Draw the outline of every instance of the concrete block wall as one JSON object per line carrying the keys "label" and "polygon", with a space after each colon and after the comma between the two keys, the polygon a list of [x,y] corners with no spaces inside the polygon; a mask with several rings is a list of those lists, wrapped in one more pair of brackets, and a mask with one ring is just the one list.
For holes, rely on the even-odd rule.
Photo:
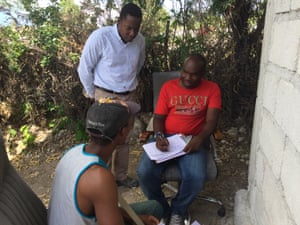
{"label": "concrete block wall", "polygon": [[235,200],[235,208],[234,217],[235,225],[300,225],[300,104],[300,0],[269,0],[267,4],[267,11],[265,24],[263,46],[258,87],[251,147],[249,171],[249,185],[247,190],[242,190],[237,192]]}

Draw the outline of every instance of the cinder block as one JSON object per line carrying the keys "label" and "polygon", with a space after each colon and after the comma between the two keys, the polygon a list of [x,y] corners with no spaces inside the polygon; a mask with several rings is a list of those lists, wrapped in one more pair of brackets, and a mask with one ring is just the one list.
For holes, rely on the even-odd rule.
{"label": "cinder block", "polygon": [[299,177],[300,165],[300,154],[292,144],[289,140],[287,142],[284,154],[284,159],[282,168],[281,179],[283,188],[283,192],[286,199],[287,205],[288,205],[295,222],[295,224],[300,224],[300,216],[299,212],[300,208],[300,196],[299,192],[300,188],[300,181]]}
{"label": "cinder block", "polygon": [[291,10],[299,10],[300,8],[300,1],[298,0],[291,0]]}
{"label": "cinder block", "polygon": [[261,150],[257,152],[256,157],[256,166],[255,179],[255,183],[257,187],[257,189],[258,187],[261,191],[264,178],[265,171],[265,167],[268,162],[266,161],[265,156]]}
{"label": "cinder block", "polygon": [[[264,112],[263,117],[262,125],[259,137],[260,137],[260,141],[262,150],[270,167],[276,178],[277,179],[279,179],[281,170],[282,160],[284,148],[285,139],[285,135],[274,119],[271,114],[265,113]],[[272,156],[273,157],[268,157],[268,156]]]}
{"label": "cinder block", "polygon": [[277,67],[270,64],[267,67],[267,68],[264,75],[263,74],[264,78],[265,85],[264,83],[264,88],[262,91],[262,96],[261,96],[263,107],[267,109],[271,114],[274,114],[276,105],[275,105],[277,93],[277,89],[273,87],[279,86],[278,85],[279,81],[281,78],[281,76],[276,69]]}
{"label": "cinder block", "polygon": [[290,9],[290,0],[276,0],[274,1],[275,3],[275,13],[279,13],[288,12]]}
{"label": "cinder block", "polygon": [[298,77],[300,77],[300,56],[298,56],[297,70],[296,71]]}
{"label": "cinder block", "polygon": [[296,71],[297,65],[297,58],[300,40],[299,38],[300,34],[300,20],[292,20],[294,21],[289,21],[275,22],[272,31],[271,48],[270,46],[269,60],[278,66],[286,68],[292,71]]}
{"label": "cinder block", "polygon": [[[253,209],[257,203],[258,195],[261,195],[262,190],[262,186],[264,177],[264,167],[265,165],[264,156],[263,156],[261,151],[255,151],[256,157],[255,155],[256,160],[250,167],[253,174],[253,176],[249,181],[249,187],[248,185],[249,193],[249,204],[251,207],[251,214],[254,214],[255,213]],[[254,154],[254,151],[251,153]]]}
{"label": "cinder block", "polygon": [[[281,126],[284,132],[295,146],[300,146],[300,122],[299,118],[300,112],[300,100],[299,102],[300,90],[296,85],[289,80],[281,79],[276,87],[277,91],[276,101],[275,118],[280,126]],[[300,149],[297,150],[300,151]]]}
{"label": "cinder block", "polygon": [[254,184],[256,172],[256,166],[257,156],[256,151],[257,153],[257,148],[259,148],[259,145],[257,144],[255,144],[256,147],[254,149],[254,144],[252,142],[250,157],[249,163],[248,176],[248,188],[251,188],[250,185]]}
{"label": "cinder block", "polygon": [[253,182],[249,184],[248,188],[249,194],[248,192],[249,197],[248,195],[249,201],[249,207],[255,205],[256,196],[258,191],[259,191],[257,187],[256,186],[255,182]]}
{"label": "cinder block", "polygon": [[242,189],[237,192],[236,193],[234,203],[235,201],[234,210],[234,224],[237,225],[255,225],[255,224],[252,220],[253,218],[251,214],[250,213],[248,197],[248,192],[249,191]]}
{"label": "cinder block", "polygon": [[265,204],[262,192],[257,192],[255,196],[255,200],[253,205],[250,206],[250,211],[252,216],[253,215],[254,217],[255,225],[272,225],[269,223],[268,216],[266,210]]}
{"label": "cinder block", "polygon": [[262,122],[261,114],[262,108],[260,103],[256,102],[256,107],[254,119],[254,125],[252,133],[251,147],[249,164],[248,181],[249,186],[254,183],[254,181],[256,174],[256,169],[257,153],[260,149],[259,136],[259,132],[261,129],[261,120]]}
{"label": "cinder block", "polygon": [[266,224],[275,225],[289,225],[289,210],[287,206],[284,198],[282,194],[282,188],[279,181],[274,175],[272,170],[270,167],[266,167],[265,172],[264,180],[263,184],[262,195],[265,206],[264,210],[267,215],[266,218],[267,216],[268,223],[264,223]]}

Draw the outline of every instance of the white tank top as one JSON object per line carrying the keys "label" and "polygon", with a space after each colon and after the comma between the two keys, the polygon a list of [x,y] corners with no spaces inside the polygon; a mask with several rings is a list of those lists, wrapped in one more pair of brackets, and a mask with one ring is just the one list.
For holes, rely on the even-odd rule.
{"label": "white tank top", "polygon": [[77,202],[76,195],[77,184],[80,177],[89,167],[96,164],[101,166],[107,168],[107,166],[103,160],[99,156],[85,152],[84,150],[85,144],[80,144],[68,150],[59,162],[56,168],[54,181],[52,189],[48,212],[48,219],[49,225],[98,225],[95,215],[92,216],[86,215],[79,210]]}

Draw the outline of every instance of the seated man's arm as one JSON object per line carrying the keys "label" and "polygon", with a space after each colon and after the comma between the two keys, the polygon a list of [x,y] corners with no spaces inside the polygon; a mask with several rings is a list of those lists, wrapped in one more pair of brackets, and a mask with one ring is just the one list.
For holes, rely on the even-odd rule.
{"label": "seated man's arm", "polygon": [[154,132],[155,134],[159,133],[162,135],[156,135],[156,144],[157,148],[161,150],[162,151],[167,151],[168,149],[169,142],[168,142],[167,138],[164,137],[165,127],[165,122],[166,116],[164,115],[154,114],[153,125]]}
{"label": "seated man's arm", "polygon": [[153,125],[153,129],[155,133],[158,132],[164,133],[165,131],[165,121],[166,117],[165,115],[155,114],[154,113]]}
{"label": "seated man's arm", "polygon": [[185,151],[188,153],[199,150],[200,145],[202,145],[207,138],[212,134],[216,127],[220,111],[219,109],[215,108],[208,108],[206,116],[205,124],[201,133],[196,136],[195,135],[187,145],[184,150]]}

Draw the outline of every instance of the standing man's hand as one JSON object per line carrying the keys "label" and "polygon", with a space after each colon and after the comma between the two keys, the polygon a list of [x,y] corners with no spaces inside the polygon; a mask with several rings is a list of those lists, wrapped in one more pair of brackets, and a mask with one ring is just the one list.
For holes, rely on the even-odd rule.
{"label": "standing man's hand", "polygon": [[90,99],[94,99],[94,96],[90,96],[86,91],[84,88],[82,91],[83,96],[86,98]]}

